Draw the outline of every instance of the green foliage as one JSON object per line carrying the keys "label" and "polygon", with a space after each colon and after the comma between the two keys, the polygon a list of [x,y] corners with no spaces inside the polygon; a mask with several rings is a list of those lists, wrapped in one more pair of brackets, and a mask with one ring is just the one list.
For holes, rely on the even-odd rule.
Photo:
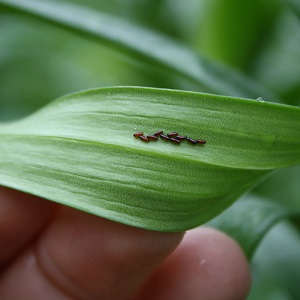
{"label": "green foliage", "polygon": [[[300,269],[295,263],[299,258],[299,220],[299,215],[300,107],[300,77],[298,63],[300,58],[299,19],[299,5],[297,1],[274,1],[256,0],[245,3],[237,0],[187,0],[184,6],[180,0],[139,1],[135,0],[94,1],[0,0],[0,86],[0,119],[7,122],[0,125],[0,180],[1,184],[42,196],[46,198],[124,223],[149,229],[173,231],[191,228],[218,216],[208,224],[225,231],[236,239],[252,262],[254,283],[249,299],[300,299],[296,277],[300,277]],[[207,145],[172,144],[162,141],[146,143],[132,137],[132,133],[139,130],[149,133],[159,129],[178,130],[184,134],[207,139]],[[106,86],[125,86],[120,88],[105,88],[76,93],[62,98],[24,119],[8,122],[28,115],[60,95],[80,90]],[[256,184],[254,190],[223,213],[221,212]],[[283,219],[293,220],[293,224],[286,224],[272,227]],[[150,89],[127,87],[133,85],[154,87]],[[253,101],[242,98],[259,99]]]}
{"label": "green foliage", "polygon": [[287,2],[291,7],[295,14],[299,17],[300,17],[300,5],[298,1],[296,0],[287,0]]}
{"label": "green foliage", "polygon": [[245,97],[263,97],[273,99],[277,99],[274,95],[254,81],[240,73],[224,66],[208,60],[169,38],[149,30],[141,28],[115,17],[91,10],[83,9],[69,3],[55,3],[46,1],[28,0],[24,1],[20,0],[1,0],[0,4],[16,9],[31,15],[34,15],[46,21],[70,30],[73,32],[96,39],[129,54],[147,64],[150,64],[176,74],[184,78],[204,87],[208,91],[222,93],[229,95]]}
{"label": "green foliage", "polygon": [[[206,12],[202,25],[199,29],[199,37],[196,41],[204,52],[210,57],[220,60],[237,68],[246,71],[250,68],[257,53],[264,45],[264,41],[273,29],[276,21],[279,10],[279,3],[273,0],[273,5],[266,1],[256,0],[249,1],[231,0],[211,0],[206,2]],[[227,20],[234,20],[234,22],[230,22]],[[243,24],[242,26],[237,24]]]}
{"label": "green foliage", "polygon": [[228,210],[223,213],[220,217],[215,219],[209,223],[212,227],[221,228],[225,232],[229,234],[237,240],[243,249],[249,260],[251,260],[257,247],[268,231],[275,225],[282,220],[289,218],[292,219],[299,214],[299,211],[288,208],[286,206],[271,202],[264,199],[252,195],[248,195],[236,203]]}
{"label": "green foliage", "polygon": [[[25,191],[99,215],[128,224],[154,230],[176,231],[183,230],[202,224],[218,214],[270,170],[300,163],[300,108],[250,100],[179,91],[126,87],[128,88],[108,88],[78,93],[62,98],[27,118],[0,128],[0,164],[2,171],[0,183]],[[192,137],[199,138],[203,135],[207,142],[206,146],[183,144],[177,145],[160,140],[149,144],[133,138],[132,134],[139,129],[151,134],[160,129],[167,131],[176,131]]]}

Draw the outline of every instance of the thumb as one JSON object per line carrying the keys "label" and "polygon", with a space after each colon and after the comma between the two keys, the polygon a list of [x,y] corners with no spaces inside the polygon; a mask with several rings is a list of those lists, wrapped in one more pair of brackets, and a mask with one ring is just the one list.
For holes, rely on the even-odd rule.
{"label": "thumb", "polygon": [[[35,243],[18,259],[7,273],[4,280],[7,289],[19,280],[18,291],[14,288],[9,290],[15,293],[14,296],[27,294],[28,299],[42,299],[46,295],[51,299],[100,299],[107,300],[126,299],[133,294],[153,269],[171,253],[181,241],[183,233],[167,233],[150,231],[136,228],[117,223],[65,207],[61,207],[52,221]],[[14,297],[10,299],[18,299]]]}

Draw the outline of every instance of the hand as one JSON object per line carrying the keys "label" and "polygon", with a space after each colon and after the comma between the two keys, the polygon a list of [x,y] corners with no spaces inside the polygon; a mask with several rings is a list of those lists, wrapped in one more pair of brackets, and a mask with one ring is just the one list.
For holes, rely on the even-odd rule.
{"label": "hand", "polygon": [[201,299],[206,300],[234,300],[245,299],[250,283],[248,267],[245,257],[237,244],[229,237],[215,230],[207,228],[196,229],[185,233],[165,233],[139,229],[114,222],[63,206],[23,193],[0,187],[0,260],[1,266],[0,289],[0,299],[5,300],[69,300],[73,299],[102,300],[197,300]]}

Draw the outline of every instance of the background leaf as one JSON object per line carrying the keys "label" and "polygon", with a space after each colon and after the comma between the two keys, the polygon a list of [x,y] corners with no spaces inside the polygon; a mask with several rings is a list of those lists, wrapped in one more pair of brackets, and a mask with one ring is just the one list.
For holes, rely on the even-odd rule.
{"label": "background leaf", "polygon": [[[0,183],[18,189],[101,216],[131,225],[150,229],[168,231],[179,231],[194,227],[211,219],[227,207],[238,197],[271,170],[298,164],[300,160],[300,108],[257,101],[181,91],[126,87],[122,88],[107,88],[88,91],[64,97],[31,116],[16,123],[3,124],[0,129]],[[204,138],[208,143],[204,146],[187,144],[175,145],[161,140],[146,144],[132,136],[133,132],[142,130],[149,134],[161,129],[168,131],[176,131],[195,138]]]}
{"label": "background leaf", "polygon": [[227,67],[209,60],[196,54],[189,49],[179,44],[167,37],[151,31],[147,29],[143,29],[130,23],[114,17],[65,2],[50,1],[22,0],[0,0],[0,5],[28,13],[37,17],[81,34],[92,37],[105,42],[114,47],[120,51],[125,51],[135,57],[144,62],[165,70],[179,75],[196,83],[198,88],[203,87],[208,91],[218,93],[235,96],[256,98],[261,97],[274,101],[279,98],[258,83],[242,74]]}
{"label": "background leaf", "polygon": [[[240,199],[227,210],[207,224],[228,234],[236,240],[244,251],[248,259],[251,263],[252,277],[253,279],[251,291],[246,300],[265,299],[298,299],[300,295],[298,287],[300,254],[299,252],[300,242],[299,228],[300,213],[300,209],[291,208],[288,204],[279,204],[264,198],[248,194]],[[285,184],[280,184],[281,189]]]}
{"label": "background leaf", "polygon": [[300,58],[300,37],[299,33],[300,27],[300,22],[290,10],[286,9],[281,12],[278,17],[274,27],[268,38],[268,42],[265,42],[261,47],[261,51],[255,58],[251,66],[251,73],[258,81],[262,82],[271,89],[281,96],[285,103],[293,105],[300,105],[300,71],[296,63]]}
{"label": "background leaf", "polygon": [[290,222],[281,222],[275,226],[274,226],[263,240],[257,250],[253,258],[252,263],[253,283],[251,292],[247,300],[266,299],[272,299],[289,300],[298,299],[300,296],[299,286],[300,266],[300,237],[299,232]]}
{"label": "background leaf", "polygon": [[287,0],[287,2],[291,7],[292,9],[298,17],[299,19],[300,17],[300,5],[298,1],[296,0]]}
{"label": "background leaf", "polygon": [[281,221],[289,218],[293,219],[297,217],[300,219],[300,210],[294,210],[286,206],[278,204],[273,202],[267,201],[262,198],[256,197],[252,195],[249,195],[241,199],[217,218],[211,221],[209,225],[217,228],[225,232],[231,236],[240,244],[249,260],[251,260],[260,243],[271,228]]}
{"label": "background leaf", "polygon": [[248,2],[236,0],[213,0],[209,1],[203,1],[205,14],[198,30],[198,34],[195,38],[195,42],[199,49],[209,57],[213,58],[241,70],[245,72],[251,70],[253,63],[259,53],[263,50],[265,43],[269,38],[275,26],[281,6],[279,1],[273,0],[271,6],[269,2],[262,0],[253,0]]}

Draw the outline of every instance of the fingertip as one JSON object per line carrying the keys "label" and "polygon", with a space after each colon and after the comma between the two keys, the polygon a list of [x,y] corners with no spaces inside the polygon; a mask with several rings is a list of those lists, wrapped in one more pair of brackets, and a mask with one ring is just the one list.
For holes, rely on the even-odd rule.
{"label": "fingertip", "polygon": [[250,287],[250,274],[248,264],[244,254],[239,246],[233,239],[221,232],[213,229],[203,227],[187,232],[181,244],[161,266],[155,270],[142,289],[138,299],[176,300],[185,299],[194,300],[199,299],[220,300],[240,300],[245,299]]}
{"label": "fingertip", "polygon": [[[216,295],[210,299],[237,300],[245,300],[251,285],[251,278],[249,264],[245,255],[239,244],[229,236],[222,232],[211,228],[202,228],[198,234],[202,236],[207,243],[206,249],[204,249],[203,255],[211,259],[212,261],[211,265],[207,266],[208,275],[207,278],[207,294],[211,293]],[[205,264],[203,259],[201,263]]]}
{"label": "fingertip", "polygon": [[[112,300],[128,299],[136,290],[154,268],[172,252],[181,241],[183,233],[171,233],[157,232],[135,228],[114,222],[66,207],[61,206],[41,236],[10,266],[2,277],[0,288],[0,297],[6,294],[6,298],[15,299],[24,294],[33,299],[43,299],[46,293],[49,299],[94,299]],[[16,281],[22,281],[22,285],[13,288]]]}
{"label": "fingertip", "polygon": [[66,207],[62,207],[38,244],[36,253],[39,264],[50,279],[62,289],[75,297],[79,290],[85,291],[87,298],[98,297],[102,299],[124,299],[134,292],[151,271],[175,249],[182,239],[183,233],[172,233],[158,232],[141,229],[117,223]]}
{"label": "fingertip", "polygon": [[0,249],[0,265],[6,265],[27,245],[36,237],[51,219],[55,212],[57,205],[51,202],[32,195],[8,188],[0,186],[0,243],[2,246]]}

